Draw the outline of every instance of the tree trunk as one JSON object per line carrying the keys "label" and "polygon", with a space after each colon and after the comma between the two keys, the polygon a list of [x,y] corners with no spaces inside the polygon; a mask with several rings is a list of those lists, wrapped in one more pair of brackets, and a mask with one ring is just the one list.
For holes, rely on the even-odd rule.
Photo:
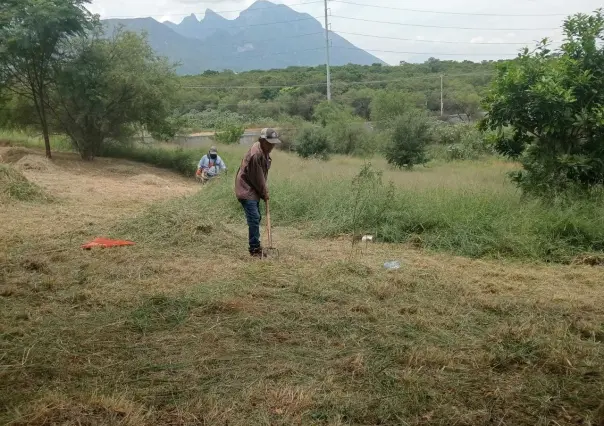
{"label": "tree trunk", "polygon": [[47,124],[46,119],[44,116],[44,119],[42,123],[42,127],[45,146],[46,156],[49,159],[53,158],[52,157],[51,152],[50,139],[49,135],[48,122]]}
{"label": "tree trunk", "polygon": [[45,144],[46,157],[51,160],[51,152],[49,132],[48,123],[46,113],[46,106],[44,102],[45,96],[44,88],[39,86],[37,92],[34,86],[32,86],[32,91],[34,102],[42,128],[43,136]]}

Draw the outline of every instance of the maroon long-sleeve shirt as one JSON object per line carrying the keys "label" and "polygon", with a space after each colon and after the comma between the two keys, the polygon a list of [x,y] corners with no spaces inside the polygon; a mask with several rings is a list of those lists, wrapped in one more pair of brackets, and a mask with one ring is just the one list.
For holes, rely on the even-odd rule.
{"label": "maroon long-sleeve shirt", "polygon": [[259,142],[256,142],[246,154],[242,161],[241,165],[237,174],[235,185],[235,189],[236,197],[241,200],[255,200],[266,199],[268,195],[267,177],[271,162],[271,157],[264,153]]}

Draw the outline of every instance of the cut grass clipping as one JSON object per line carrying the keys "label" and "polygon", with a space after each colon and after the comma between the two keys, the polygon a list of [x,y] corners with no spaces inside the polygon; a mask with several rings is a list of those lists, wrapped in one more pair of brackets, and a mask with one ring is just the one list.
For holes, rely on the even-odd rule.
{"label": "cut grass clipping", "polygon": [[35,184],[27,180],[25,176],[17,170],[10,166],[2,164],[0,164],[0,199],[10,201],[10,200],[17,201],[34,202],[49,201],[49,198],[41,188]]}

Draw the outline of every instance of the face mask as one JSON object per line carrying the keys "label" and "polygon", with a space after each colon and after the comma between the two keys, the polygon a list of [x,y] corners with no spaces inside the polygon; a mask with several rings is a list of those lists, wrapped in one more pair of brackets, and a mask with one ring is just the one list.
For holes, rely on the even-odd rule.
{"label": "face mask", "polygon": [[210,154],[210,159],[215,160],[217,159],[217,154]]}

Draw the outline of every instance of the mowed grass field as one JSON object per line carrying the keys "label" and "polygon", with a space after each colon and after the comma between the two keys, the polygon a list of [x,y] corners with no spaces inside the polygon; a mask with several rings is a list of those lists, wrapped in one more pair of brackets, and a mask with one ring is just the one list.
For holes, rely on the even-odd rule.
{"label": "mowed grass field", "polygon": [[[599,252],[601,213],[600,201],[548,206],[522,198],[505,178],[514,165],[497,160],[432,165],[410,173],[391,170],[379,159],[372,160],[372,170],[383,171],[382,183],[371,179],[356,187],[351,181],[367,163],[361,159],[335,158],[328,162],[303,161],[284,153],[275,153],[271,179],[275,242],[281,258],[254,262],[246,254],[246,225],[232,194],[233,179],[243,147],[220,149],[232,171],[228,176],[205,187],[166,171],[122,160],[103,159],[84,164],[70,154],[58,154],[52,162],[42,159],[40,151],[0,147],[2,160],[35,184],[35,191],[4,191],[0,216],[0,423],[23,425],[294,425],[604,425],[604,273]],[[97,236],[131,239],[138,245],[119,249],[83,251],[78,246]],[[352,233],[376,233],[382,243],[351,245]],[[389,260],[401,261],[400,270],[386,271],[382,265]]]}

